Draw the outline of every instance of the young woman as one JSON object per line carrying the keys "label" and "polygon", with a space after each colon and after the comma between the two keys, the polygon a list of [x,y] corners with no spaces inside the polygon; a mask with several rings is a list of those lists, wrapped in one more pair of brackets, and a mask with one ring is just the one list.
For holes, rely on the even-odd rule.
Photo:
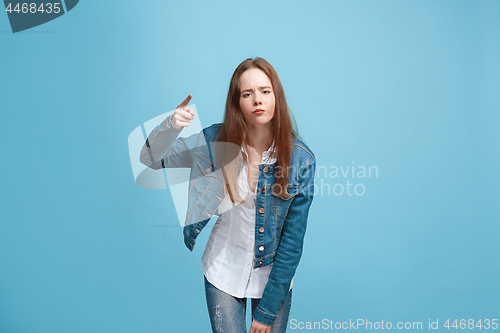
{"label": "young woman", "polygon": [[288,107],[280,80],[274,68],[265,60],[259,57],[243,61],[235,70],[229,86],[223,123],[215,124],[188,138],[177,138],[180,132],[194,117],[194,110],[187,108],[191,94],[178,106],[176,110],[151,132],[141,152],[141,162],[155,169],[166,167],[191,167],[188,209],[184,231],[184,243],[192,251],[197,237],[213,215],[219,215],[208,240],[202,259],[207,304],[213,332],[246,333],[245,314],[247,297],[251,299],[253,321],[249,333],[277,333],[286,331],[291,301],[293,278],[301,256],[309,209],[313,199],[315,166],[315,155],[299,138],[293,117]]}

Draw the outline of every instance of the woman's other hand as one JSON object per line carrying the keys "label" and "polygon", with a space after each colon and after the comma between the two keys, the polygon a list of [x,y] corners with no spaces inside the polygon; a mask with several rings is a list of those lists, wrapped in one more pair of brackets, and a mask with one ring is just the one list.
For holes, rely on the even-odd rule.
{"label": "woman's other hand", "polygon": [[192,94],[189,94],[189,95],[182,103],[178,105],[171,118],[172,126],[177,129],[179,129],[190,126],[189,125],[190,121],[194,119],[195,115],[193,110],[187,107],[192,97]]}
{"label": "woman's other hand", "polygon": [[270,333],[271,331],[271,326],[265,325],[253,319],[249,333]]}

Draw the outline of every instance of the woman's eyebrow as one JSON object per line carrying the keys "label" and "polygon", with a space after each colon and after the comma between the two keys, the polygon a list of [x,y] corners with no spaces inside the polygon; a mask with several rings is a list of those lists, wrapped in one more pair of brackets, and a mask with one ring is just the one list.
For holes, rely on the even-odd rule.
{"label": "woman's eyebrow", "polygon": [[[259,87],[259,89],[271,89],[271,87],[269,86],[263,86]],[[242,90],[241,93],[248,91],[252,91],[254,90],[250,88],[248,89]]]}

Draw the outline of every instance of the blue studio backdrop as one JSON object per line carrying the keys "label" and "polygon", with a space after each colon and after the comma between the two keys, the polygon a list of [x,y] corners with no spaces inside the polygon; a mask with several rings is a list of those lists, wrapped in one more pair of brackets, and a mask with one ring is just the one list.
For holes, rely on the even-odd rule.
{"label": "blue studio backdrop", "polygon": [[183,244],[182,233],[170,190],[143,189],[134,183],[127,138],[134,129],[150,119],[173,110],[191,92],[202,128],[222,121],[229,80],[238,63],[249,57],[262,56],[277,69],[301,136],[317,158],[316,193],[310,212],[303,256],[296,275],[288,331],[323,330],[337,331],[368,330],[500,332],[500,244],[500,178],[498,170],[500,159],[500,0],[256,1],[81,1],[53,1],[62,12],[36,24],[21,20],[28,12],[0,12],[1,199],[0,204],[0,332],[210,332],[200,259],[211,228],[202,232],[192,254]]}

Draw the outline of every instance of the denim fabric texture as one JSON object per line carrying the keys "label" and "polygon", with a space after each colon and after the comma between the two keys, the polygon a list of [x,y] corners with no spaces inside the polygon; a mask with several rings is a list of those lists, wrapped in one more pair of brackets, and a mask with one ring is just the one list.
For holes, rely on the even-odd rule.
{"label": "denim fabric texture", "polygon": [[[209,315],[212,328],[212,332],[217,333],[229,332],[234,333],[247,333],[246,320],[246,312],[247,298],[239,298],[229,295],[213,286],[204,276],[206,298]],[[286,332],[291,305],[292,289],[290,289],[285,301],[279,310],[277,317],[271,325],[271,333],[282,333]],[[251,298],[250,301],[253,316],[259,303],[260,299]]]}
{"label": "denim fabric texture", "polygon": [[[265,290],[253,316],[258,321],[267,325],[272,325],[289,291],[291,281],[301,258],[309,211],[313,199],[316,162],[314,154],[302,141],[292,138],[292,152],[287,192],[288,196],[284,197],[274,193],[272,188],[275,182],[275,172],[278,171],[275,164],[259,164],[259,177],[257,187],[255,241],[255,269],[274,263]],[[192,252],[197,237],[207,224],[224,197],[221,169],[216,167],[212,154],[220,124],[214,124],[205,128],[199,133],[186,138],[177,138],[182,129],[175,129],[172,125],[169,116],[150,133],[141,151],[140,159],[142,163],[154,169],[178,167],[190,167],[190,177],[188,207],[183,233],[185,246]]]}

